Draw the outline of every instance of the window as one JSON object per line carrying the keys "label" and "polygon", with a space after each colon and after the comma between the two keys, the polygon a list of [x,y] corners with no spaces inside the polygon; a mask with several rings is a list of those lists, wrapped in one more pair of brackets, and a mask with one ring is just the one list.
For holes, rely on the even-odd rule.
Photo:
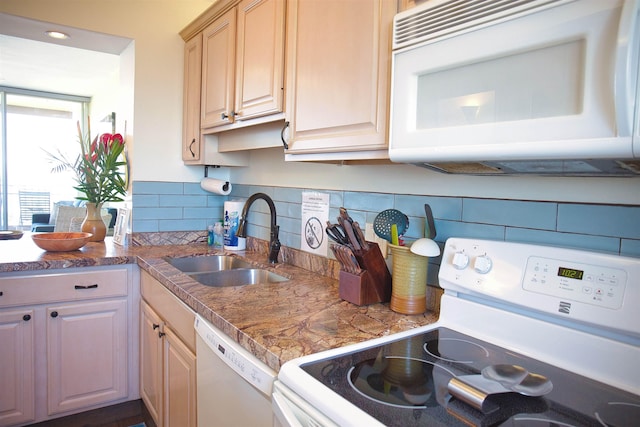
{"label": "window", "polygon": [[[0,229],[16,229],[31,230],[31,217],[21,208],[20,193],[30,192],[49,194],[50,214],[53,203],[60,201],[75,201],[76,191],[72,188],[75,184],[72,172],[52,172],[52,165],[48,153],[62,153],[70,159],[74,159],[78,152],[78,143],[77,122],[85,123],[86,111],[90,98],[80,97],[41,92],[0,87],[0,109],[2,120],[1,182],[2,186]],[[38,211],[44,208],[33,208]]]}

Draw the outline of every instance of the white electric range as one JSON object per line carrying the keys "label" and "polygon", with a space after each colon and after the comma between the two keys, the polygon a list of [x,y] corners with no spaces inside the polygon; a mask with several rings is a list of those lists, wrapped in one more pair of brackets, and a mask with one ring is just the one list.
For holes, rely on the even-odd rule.
{"label": "white electric range", "polygon": [[288,426],[490,426],[640,426],[640,259],[561,248],[473,239],[452,238],[446,241],[438,280],[444,291],[438,323],[381,338],[296,359],[284,364],[279,373],[272,400],[277,424]]}

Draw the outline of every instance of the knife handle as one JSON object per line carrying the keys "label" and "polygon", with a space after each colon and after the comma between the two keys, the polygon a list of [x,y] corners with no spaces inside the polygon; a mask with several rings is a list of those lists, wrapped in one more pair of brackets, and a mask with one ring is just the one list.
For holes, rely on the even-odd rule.
{"label": "knife handle", "polygon": [[351,222],[347,220],[343,220],[342,223],[343,227],[351,245],[356,251],[360,251],[361,247],[355,235],[352,224]]}

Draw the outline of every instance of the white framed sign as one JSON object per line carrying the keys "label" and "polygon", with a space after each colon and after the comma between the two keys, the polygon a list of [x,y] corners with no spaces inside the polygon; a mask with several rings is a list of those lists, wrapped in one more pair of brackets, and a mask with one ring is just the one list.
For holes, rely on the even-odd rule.
{"label": "white framed sign", "polygon": [[114,243],[120,245],[124,245],[129,221],[130,209],[126,208],[118,208],[118,212],[114,229],[113,239]]}

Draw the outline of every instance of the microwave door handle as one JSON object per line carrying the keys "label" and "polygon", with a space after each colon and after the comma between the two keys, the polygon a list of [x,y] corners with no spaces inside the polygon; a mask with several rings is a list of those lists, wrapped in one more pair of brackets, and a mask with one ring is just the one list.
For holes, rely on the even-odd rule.
{"label": "microwave door handle", "polygon": [[[639,60],[637,48],[639,44],[640,34],[638,27],[638,22],[639,9],[638,0],[626,0],[623,5],[618,31],[617,44],[615,56],[615,66],[614,87],[616,122],[619,136],[625,137],[631,136],[635,101],[635,85],[637,78]],[[632,69],[634,65],[636,69]]]}

